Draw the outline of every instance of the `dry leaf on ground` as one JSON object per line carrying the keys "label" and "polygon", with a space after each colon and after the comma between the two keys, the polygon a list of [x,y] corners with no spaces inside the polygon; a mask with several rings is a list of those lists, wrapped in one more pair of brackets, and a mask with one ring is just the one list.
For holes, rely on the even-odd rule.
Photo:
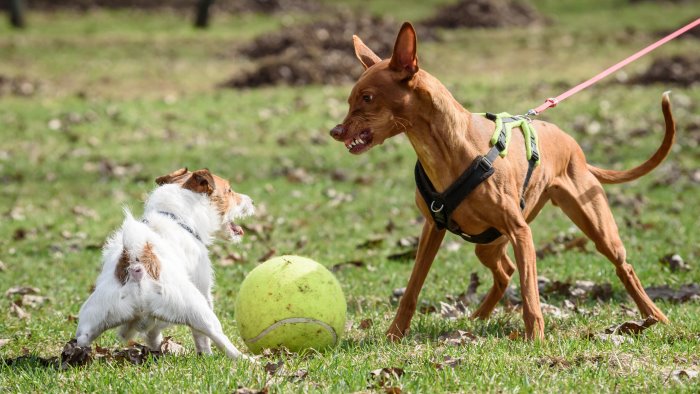
{"label": "dry leaf on ground", "polygon": [[373,236],[371,237],[355,247],[358,249],[374,249],[378,248],[383,244],[385,239],[384,236]]}
{"label": "dry leaf on ground", "polygon": [[696,283],[682,285],[679,289],[674,289],[667,285],[648,287],[644,289],[650,298],[655,301],[660,300],[664,300],[678,303],[682,303],[695,300],[696,301],[700,301],[700,285]]}
{"label": "dry leaf on ground", "polygon": [[417,247],[415,247],[408,250],[401,252],[394,253],[387,256],[387,259],[394,261],[413,260],[415,260],[417,253]]}
{"label": "dry leaf on ground", "polygon": [[48,301],[48,297],[41,296],[30,294],[24,294],[17,303],[17,304],[21,306],[26,306],[35,308]]}
{"label": "dry leaf on ground", "polygon": [[450,346],[461,346],[463,345],[479,343],[481,339],[469,331],[457,330],[441,334],[438,338],[438,340]]}
{"label": "dry leaf on ground", "polygon": [[358,328],[362,330],[366,330],[372,327],[373,325],[373,320],[369,318],[367,318],[361,320],[358,326]]}
{"label": "dry leaf on ground", "polygon": [[278,371],[282,370],[284,365],[284,360],[280,360],[276,362],[267,362],[264,366],[265,371],[270,375],[275,375]]}
{"label": "dry leaf on ground", "polygon": [[454,368],[462,363],[465,360],[462,357],[454,358],[448,355],[445,355],[442,362],[437,362],[433,363],[434,367],[439,370],[441,369],[448,368]]}
{"label": "dry leaf on ground", "polygon": [[333,272],[337,272],[345,268],[353,267],[357,268],[361,268],[366,266],[366,262],[359,260],[350,260],[352,261],[347,261],[335,264],[331,267],[331,271]]}
{"label": "dry leaf on ground", "polygon": [[622,323],[618,325],[614,325],[605,329],[603,333],[607,334],[637,335],[643,331],[657,323],[658,323],[658,319],[652,316],[648,316],[645,320],[639,321],[629,321]]}
{"label": "dry leaf on ground", "polygon": [[234,394],[268,394],[268,389],[269,388],[265,387],[259,390],[255,389],[253,389],[241,386],[237,386],[239,387],[234,391]]}
{"label": "dry leaf on ground", "polygon": [[308,375],[308,370],[303,369],[299,369],[287,377],[292,382],[299,382],[305,379]]}
{"label": "dry leaf on ground", "polygon": [[258,262],[262,262],[266,261],[276,254],[276,250],[272,248],[270,249],[258,259]]}
{"label": "dry leaf on ground", "polygon": [[458,301],[454,304],[455,305],[442,302],[439,303],[440,307],[440,315],[442,318],[454,320],[469,315],[469,310],[462,302]]}
{"label": "dry leaf on ground", "polygon": [[404,288],[397,288],[392,291],[391,300],[392,303],[397,303],[404,294],[406,290],[405,286]]}
{"label": "dry leaf on ground", "polygon": [[160,352],[153,352],[149,350],[146,346],[136,343],[135,343],[125,349],[122,349],[114,351],[113,354],[114,359],[118,361],[125,361],[137,365],[143,364],[147,360],[150,355],[158,356]]}
{"label": "dry leaf on ground", "polygon": [[30,313],[25,312],[19,305],[13,302],[10,306],[10,314],[15,316],[20,319],[27,319],[31,317]]}
{"label": "dry leaf on ground", "polygon": [[402,368],[392,367],[386,367],[371,371],[369,380],[370,380],[368,388],[387,388],[391,382],[397,380],[404,375],[404,371]]}
{"label": "dry leaf on ground", "polygon": [[689,271],[691,268],[683,259],[679,254],[667,254],[659,260],[662,265],[667,265],[672,272],[685,271]]}
{"label": "dry leaf on ground", "polygon": [[171,336],[166,336],[162,341],[160,347],[160,352],[163,354],[180,355],[185,353],[185,348],[180,344],[174,341]]}
{"label": "dry leaf on ground", "polygon": [[17,295],[35,295],[40,293],[39,289],[35,287],[25,286],[15,286],[8,289],[5,293],[5,297],[11,298]]}
{"label": "dry leaf on ground", "polygon": [[699,372],[694,370],[686,369],[678,369],[672,371],[669,375],[668,379],[670,379],[676,382],[681,382],[687,380],[698,378]]}
{"label": "dry leaf on ground", "polygon": [[69,367],[80,366],[89,363],[92,359],[90,346],[81,347],[77,345],[77,341],[73,339],[65,344],[61,354],[61,368],[65,369]]}

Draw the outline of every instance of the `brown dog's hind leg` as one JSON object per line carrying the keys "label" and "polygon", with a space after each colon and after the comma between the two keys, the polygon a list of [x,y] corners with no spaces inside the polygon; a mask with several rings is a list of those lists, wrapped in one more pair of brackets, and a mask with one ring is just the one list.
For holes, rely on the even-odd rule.
{"label": "brown dog's hind leg", "polygon": [[667,318],[648,296],[630,264],[626,260],[626,251],[619,235],[618,229],[606,199],[604,191],[598,180],[590,172],[586,171],[560,180],[549,189],[550,196],[564,212],[594,243],[598,251],[610,260],[615,266],[617,275],[636,304],[643,317],[653,316],[662,322],[668,322]]}
{"label": "brown dog's hind leg", "polygon": [[430,268],[445,234],[445,230],[438,230],[432,222],[426,219],[419,242],[415,263],[404,294],[400,300],[399,306],[394,319],[386,333],[387,338],[392,341],[400,340],[406,333],[416,309],[418,297]]}
{"label": "brown dog's hind leg", "polygon": [[515,269],[514,265],[506,254],[508,242],[504,242],[499,244],[478,244],[475,249],[475,253],[483,265],[490,269],[493,275],[494,282],[489,292],[482,302],[478,309],[472,313],[471,318],[487,319],[491,314],[497,303],[500,301],[508,286]]}

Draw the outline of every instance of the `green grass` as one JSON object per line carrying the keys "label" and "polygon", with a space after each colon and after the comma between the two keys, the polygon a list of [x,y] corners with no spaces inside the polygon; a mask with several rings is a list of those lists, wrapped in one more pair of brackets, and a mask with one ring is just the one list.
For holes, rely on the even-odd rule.
{"label": "green grass", "polygon": [[[244,348],[236,329],[232,307],[240,282],[270,248],[282,253],[307,255],[329,266],[354,259],[366,265],[336,272],[348,299],[348,329],[340,346],[326,353],[284,358],[284,370],[273,376],[246,363],[233,363],[218,352],[212,357],[197,357],[187,330],[178,326],[166,331],[187,348],[187,355],[162,358],[139,366],[104,361],[64,371],[41,367],[36,361],[0,367],[0,392],[206,391],[231,392],[239,386],[282,392],[351,392],[371,389],[370,371],[385,367],[403,368],[404,375],[387,383],[406,392],[526,392],[699,391],[700,379],[677,383],[667,377],[672,370],[700,368],[700,303],[658,303],[673,323],[654,326],[632,343],[619,346],[586,338],[610,325],[633,319],[622,312],[621,305],[633,306],[609,263],[588,244],[589,252],[569,251],[539,260],[538,273],[554,280],[589,280],[613,283],[613,299],[606,303],[587,302],[582,305],[592,316],[577,314],[567,318],[545,317],[547,341],[539,344],[507,339],[524,328],[519,313],[500,310],[490,321],[446,320],[435,314],[416,314],[409,337],[399,344],[386,343],[382,333],[393,317],[392,290],[405,286],[412,263],[388,260],[398,239],[421,233],[413,200],[412,167],[416,157],[405,137],[398,137],[362,156],[352,156],[327,136],[327,130],[344,118],[349,86],[282,87],[235,91],[214,88],[248,63],[235,54],[235,48],[286,23],[281,18],[261,15],[217,16],[210,31],[191,30],[185,16],[175,13],[96,12],[81,14],[65,12],[30,15],[30,29],[18,32],[0,24],[0,75],[21,76],[41,81],[41,91],[32,97],[0,96],[0,258],[8,268],[0,273],[0,292],[18,284],[38,287],[50,302],[28,310],[32,318],[23,321],[8,313],[12,300],[0,296],[0,339],[10,339],[0,350],[5,360],[29,353],[44,357],[56,356],[75,332],[75,318],[99,270],[100,246],[122,219],[122,204],[139,213],[155,177],[183,166],[209,168],[232,179],[236,190],[252,195],[262,213],[252,221],[264,225],[264,235],[250,234],[241,246],[218,244],[212,252],[216,270],[215,308],[233,342]],[[421,66],[442,80],[469,110],[522,112],[596,73],[655,39],[654,30],[674,28],[700,12],[697,4],[679,4],[540,0],[535,3],[553,22],[544,28],[441,32],[442,41],[419,44]],[[645,196],[638,213],[628,205],[612,206],[629,256],[644,285],[700,283],[698,225],[700,196],[691,175],[699,166],[697,121],[700,88],[672,86],[679,133],[673,153],[659,169],[637,182],[605,188],[611,197]],[[667,85],[633,86],[620,84],[610,78],[543,115],[576,136],[591,162],[604,167],[627,168],[648,157],[661,140],[660,98]],[[420,299],[431,306],[465,290],[473,271],[481,277],[480,295],[491,285],[490,275],[473,256],[472,247],[449,235],[450,248],[441,249]],[[532,225],[536,244],[540,247],[573,225],[558,209],[549,205]],[[390,1],[371,2],[373,13],[393,12],[397,21],[429,14],[433,6],[423,1],[396,8]],[[451,348],[438,341],[439,334],[460,328],[480,337],[480,343]],[[671,272],[657,261],[667,253],[679,253],[693,268],[687,272]],[[658,55],[700,51],[698,40],[677,40],[659,50]],[[288,168],[302,169],[311,177],[309,183],[292,183],[284,174]],[[577,116],[587,125],[594,121],[603,125],[595,135],[575,127]],[[234,250],[242,254],[246,262],[223,266],[223,257]],[[455,368],[435,369],[445,356],[463,359]],[[643,70],[653,57],[647,57],[625,69],[629,75]],[[104,347],[121,346],[111,331],[97,341]],[[368,250],[357,246],[376,236],[384,240]],[[288,376],[301,369],[309,370],[305,379],[296,382]],[[369,330],[357,329],[360,320],[370,318],[374,324]],[[543,301],[559,306],[563,299],[547,296]],[[58,131],[47,127],[56,118],[63,124]],[[342,171],[346,180],[334,180],[333,171]],[[85,207],[96,215],[80,214]],[[670,185],[654,186],[671,178]]]}

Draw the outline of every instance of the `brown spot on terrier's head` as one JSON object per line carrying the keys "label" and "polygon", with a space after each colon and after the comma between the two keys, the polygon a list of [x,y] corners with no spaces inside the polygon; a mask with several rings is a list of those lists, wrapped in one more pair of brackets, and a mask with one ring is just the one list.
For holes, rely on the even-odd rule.
{"label": "brown spot on terrier's head", "polygon": [[182,185],[183,188],[190,190],[196,193],[204,193],[208,195],[212,195],[216,187],[215,182],[213,176],[207,168],[203,169],[192,172],[190,176]]}
{"label": "brown spot on terrier's head", "polygon": [[187,167],[183,167],[170,173],[156,178],[155,181],[159,186],[161,185],[175,183],[180,183],[184,182],[184,180],[189,174]]}

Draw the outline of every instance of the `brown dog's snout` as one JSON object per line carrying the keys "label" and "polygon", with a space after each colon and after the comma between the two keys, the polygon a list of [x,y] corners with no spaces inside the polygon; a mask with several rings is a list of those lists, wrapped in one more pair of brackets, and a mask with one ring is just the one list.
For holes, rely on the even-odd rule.
{"label": "brown dog's snout", "polygon": [[330,134],[333,138],[337,140],[341,140],[346,131],[346,128],[341,124],[337,124],[332,130],[331,128]]}

